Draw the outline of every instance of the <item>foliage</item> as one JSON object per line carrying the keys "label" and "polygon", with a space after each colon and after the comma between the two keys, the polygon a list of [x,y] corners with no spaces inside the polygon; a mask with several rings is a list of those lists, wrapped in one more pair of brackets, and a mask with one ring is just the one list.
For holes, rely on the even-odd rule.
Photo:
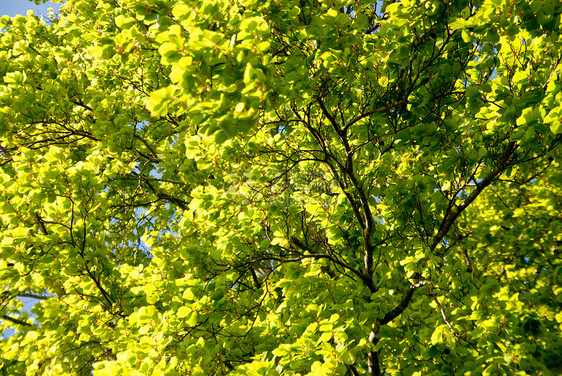
{"label": "foliage", "polygon": [[[0,54],[0,272],[2,329],[15,328],[15,334],[0,341],[0,371],[6,375],[345,375],[496,375],[517,374],[554,375],[561,371],[562,267],[558,254],[562,237],[559,145],[562,131],[561,28],[562,5],[556,0],[393,1],[197,0],[67,0],[49,22],[33,16],[0,19]],[[21,297],[37,299],[30,316],[22,307]]]}

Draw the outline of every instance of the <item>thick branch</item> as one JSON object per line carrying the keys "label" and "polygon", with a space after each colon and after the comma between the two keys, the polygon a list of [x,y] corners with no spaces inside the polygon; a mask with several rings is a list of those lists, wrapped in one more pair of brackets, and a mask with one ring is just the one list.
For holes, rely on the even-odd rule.
{"label": "thick branch", "polygon": [[380,322],[381,326],[388,323],[396,318],[406,309],[410,302],[416,289],[427,284],[427,282],[421,281],[416,283],[409,286],[399,304],[393,309],[385,314],[384,318]]}
{"label": "thick branch", "polygon": [[46,296],[44,296],[31,293],[18,293],[17,296],[20,297],[31,298],[39,300],[47,300],[51,298],[52,297]]}
{"label": "thick branch", "polygon": [[7,321],[9,321],[15,324],[25,326],[31,326],[31,324],[19,319],[11,317],[7,315],[3,315],[2,318],[3,319]]}
{"label": "thick branch", "polygon": [[343,171],[349,179],[353,187],[359,198],[363,212],[363,219],[359,213],[355,213],[360,224],[363,223],[362,227],[362,231],[364,254],[365,273],[370,282],[369,287],[373,292],[372,286],[376,289],[372,280],[373,266],[373,258],[374,248],[371,243],[371,239],[375,228],[373,217],[367,197],[363,189],[358,182],[354,172],[353,161],[353,151],[350,146],[346,135],[346,131],[339,126],[336,120],[326,107],[321,97],[317,97],[317,101],[323,113],[328,119],[334,130],[337,133],[346,153],[346,159]]}
{"label": "thick branch", "polygon": [[[379,355],[379,351],[377,350],[371,349],[368,354],[368,370],[370,375],[375,376],[381,376],[380,362]],[[374,347],[378,341],[377,335],[379,331],[380,325],[377,321],[375,324],[369,336],[369,341]]]}
{"label": "thick branch", "polygon": [[348,367],[351,372],[353,376],[358,376],[360,375],[356,368],[352,365],[348,365]]}
{"label": "thick branch", "polygon": [[496,166],[490,173],[479,182],[476,183],[476,187],[460,205],[453,205],[446,213],[437,233],[433,239],[431,246],[431,250],[434,250],[446,235],[457,218],[480,194],[486,187],[493,183],[496,178],[509,166],[510,160],[513,156],[517,148],[516,143],[511,142],[500,157]]}
{"label": "thick branch", "polygon": [[45,223],[41,217],[40,216],[38,212],[35,213],[35,214],[38,224],[39,224],[42,231],[44,235],[49,235],[49,234],[46,228]]}

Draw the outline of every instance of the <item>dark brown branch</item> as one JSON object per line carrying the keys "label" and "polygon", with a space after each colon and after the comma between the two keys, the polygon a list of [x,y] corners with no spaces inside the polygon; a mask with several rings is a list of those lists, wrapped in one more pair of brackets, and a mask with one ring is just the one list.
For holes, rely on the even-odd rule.
{"label": "dark brown branch", "polygon": [[36,212],[35,214],[37,221],[39,224],[44,235],[49,235],[49,234],[46,228],[45,223],[40,216],[39,213]]}
{"label": "dark brown branch", "polygon": [[[377,350],[371,349],[368,354],[368,370],[370,375],[377,376],[381,376],[380,362],[379,355],[379,351]],[[369,336],[369,341],[374,347],[378,342],[378,338],[376,337],[378,333],[380,328],[380,324],[375,320],[375,324]]]}
{"label": "dark brown branch", "polygon": [[509,166],[511,160],[517,149],[517,143],[511,142],[500,157],[496,166],[490,173],[479,182],[476,182],[476,187],[460,205],[450,205],[447,210],[437,233],[434,238],[430,248],[433,251],[446,235],[457,218],[480,194],[486,187],[493,183],[496,178]]}
{"label": "dark brown branch", "polygon": [[251,273],[252,278],[257,289],[260,289],[261,287],[261,283],[258,278],[255,271],[251,266],[249,269]]}
{"label": "dark brown branch", "polygon": [[101,284],[101,274],[96,278],[93,272],[90,268],[87,260],[85,256],[86,252],[87,231],[86,216],[84,214],[83,223],[83,228],[82,241],[80,245],[78,253],[83,260],[86,273],[90,278],[93,282],[102,295],[106,302],[100,299],[103,303],[107,303],[107,310],[114,304],[114,301],[110,295]]}
{"label": "dark brown branch", "polygon": [[18,293],[17,296],[20,297],[31,298],[39,300],[47,300],[51,298],[50,296],[36,295],[38,294],[28,293]]}
{"label": "dark brown branch", "polygon": [[19,319],[11,317],[7,315],[3,315],[2,318],[3,319],[7,321],[9,321],[15,324],[25,326],[31,326],[31,324]]}
{"label": "dark brown branch", "polygon": [[348,367],[351,372],[353,376],[358,376],[360,375],[356,368],[352,365],[348,365]]}
{"label": "dark brown branch", "polygon": [[145,147],[147,148],[150,153],[152,157],[150,158],[146,158],[148,159],[152,162],[161,162],[161,160],[157,155],[156,153],[148,143],[143,138],[136,134],[134,134],[134,137],[142,142]]}
{"label": "dark brown branch", "polygon": [[84,103],[83,102],[80,97],[78,100],[71,100],[72,103],[85,109],[91,112],[93,112],[93,109],[89,106]]}
{"label": "dark brown branch", "polygon": [[411,300],[416,289],[427,284],[426,282],[422,281],[410,285],[404,294],[402,299],[396,307],[390,311],[386,313],[384,317],[380,322],[381,325],[385,325],[399,316],[407,307]]}
{"label": "dark brown branch", "polygon": [[342,170],[351,182],[352,186],[359,197],[359,201],[363,210],[363,217],[359,211],[354,211],[361,227],[362,231],[364,254],[364,264],[365,270],[362,279],[367,285],[371,292],[376,292],[378,289],[372,278],[373,271],[373,258],[374,248],[371,243],[371,239],[374,231],[375,226],[369,203],[364,191],[357,180],[354,172],[353,161],[353,152],[347,139],[346,132],[338,125],[336,120],[326,107],[321,97],[317,97],[317,101],[323,113],[328,119],[334,130],[338,135],[342,144],[346,152],[346,159],[344,168]]}

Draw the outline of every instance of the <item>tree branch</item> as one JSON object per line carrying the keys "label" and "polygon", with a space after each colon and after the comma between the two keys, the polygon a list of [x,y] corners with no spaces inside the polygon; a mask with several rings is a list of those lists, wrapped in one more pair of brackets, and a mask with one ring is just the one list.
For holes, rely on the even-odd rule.
{"label": "tree branch", "polygon": [[51,298],[52,297],[46,296],[45,296],[29,293],[18,293],[17,296],[20,297],[31,298],[39,300],[47,300]]}
{"label": "tree branch", "polygon": [[432,252],[446,235],[457,218],[480,194],[487,186],[494,182],[495,178],[501,174],[509,165],[512,157],[517,149],[517,144],[514,142],[510,142],[503,154],[501,155],[495,168],[485,177],[481,181],[476,183],[476,187],[460,205],[453,205],[448,208],[442,221],[438,231],[434,238],[430,247]]}
{"label": "tree branch", "polygon": [[410,285],[404,294],[402,299],[398,305],[393,309],[385,314],[384,318],[380,322],[381,326],[388,323],[399,316],[407,307],[411,300],[416,289],[427,284],[427,282],[423,281],[418,282]]}
{"label": "tree branch", "polygon": [[31,324],[19,319],[11,317],[7,315],[3,315],[2,318],[3,319],[7,321],[9,321],[15,324],[25,326],[31,326]]}
{"label": "tree branch", "polygon": [[343,146],[346,153],[345,160],[345,165],[342,170],[348,178],[356,193],[359,197],[359,201],[363,210],[362,217],[360,211],[355,211],[356,216],[358,221],[361,226],[364,252],[364,266],[365,270],[362,279],[372,293],[376,292],[378,288],[372,278],[373,271],[373,258],[374,248],[371,243],[371,239],[375,228],[373,217],[368,200],[363,189],[358,182],[354,172],[353,159],[353,151],[350,146],[346,136],[346,131],[339,126],[336,120],[326,107],[321,97],[316,97],[317,101],[323,113],[328,119],[334,130],[338,136]]}
{"label": "tree branch", "polygon": [[443,319],[451,331],[453,331],[453,329],[450,323],[442,306],[438,300],[436,296],[434,296],[434,300],[439,308]]}
{"label": "tree branch", "polygon": [[356,368],[352,365],[350,364],[348,365],[347,365],[353,376],[358,376],[360,375]]}
{"label": "tree branch", "polygon": [[[381,376],[380,362],[379,355],[379,351],[371,348],[368,354],[368,371],[370,375],[375,376]],[[369,341],[374,347],[378,342],[378,338],[376,337],[379,331],[380,327],[378,320],[376,320],[373,328],[369,336]]]}

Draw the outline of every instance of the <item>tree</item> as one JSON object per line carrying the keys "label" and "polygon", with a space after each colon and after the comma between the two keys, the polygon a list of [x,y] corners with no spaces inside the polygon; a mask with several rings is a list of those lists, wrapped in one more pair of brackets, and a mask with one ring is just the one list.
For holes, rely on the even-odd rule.
{"label": "tree", "polygon": [[[2,329],[15,328],[15,334],[1,341],[0,370],[7,375],[160,375],[482,375],[517,374],[553,375],[561,371],[562,267],[558,254],[562,240],[560,147],[562,129],[561,4],[553,0],[402,1],[392,2],[277,0],[258,2],[242,0],[67,0],[48,23],[34,15],[1,19],[0,50],[0,225],[2,230],[0,272]],[[22,309],[21,296],[37,299],[31,315]]]}

